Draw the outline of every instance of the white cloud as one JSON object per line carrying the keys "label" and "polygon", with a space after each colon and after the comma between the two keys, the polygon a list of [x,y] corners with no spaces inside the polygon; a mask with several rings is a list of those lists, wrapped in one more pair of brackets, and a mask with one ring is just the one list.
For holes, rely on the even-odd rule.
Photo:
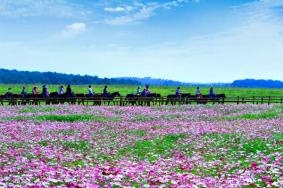
{"label": "white cloud", "polygon": [[139,21],[144,20],[154,15],[156,10],[161,7],[159,6],[161,5],[154,3],[155,4],[151,3],[152,4],[144,5],[138,5],[138,10],[135,12],[128,14],[116,17],[109,18],[104,20],[105,25],[106,24],[115,25],[120,25],[129,23]]}
{"label": "white cloud", "polygon": [[113,7],[108,7],[104,8],[104,11],[109,12],[126,12],[134,10],[133,9],[133,7],[131,6],[123,6],[125,7],[117,6],[119,7],[111,8]]}
{"label": "white cloud", "polygon": [[62,36],[65,38],[69,38],[74,37],[82,33],[86,30],[86,24],[84,23],[74,23],[70,25],[68,25],[66,26],[64,31],[62,32]]}
{"label": "white cloud", "polygon": [[177,7],[180,6],[181,3],[185,3],[189,1],[187,0],[174,0],[176,1],[171,1],[163,4],[163,5],[164,8],[168,8],[169,9],[173,7]]}
{"label": "white cloud", "polygon": [[103,23],[113,25],[121,25],[140,21],[145,20],[155,15],[157,10],[162,9],[169,9],[181,6],[185,3],[189,2],[197,2],[200,0],[175,0],[171,1],[168,1],[164,3],[161,3],[153,2],[145,4],[138,1],[134,1],[132,5],[129,5],[125,7],[107,8],[103,9],[106,11],[111,12],[123,12],[126,14],[113,17],[111,17],[104,20]]}
{"label": "white cloud", "polygon": [[[13,17],[32,17],[47,16],[69,18],[84,18],[87,20],[91,18],[98,20],[95,22],[114,25],[118,25],[142,21],[147,19],[155,15],[158,10],[175,8],[183,5],[188,2],[199,2],[199,0],[169,0],[161,2],[155,1],[154,0],[147,3],[141,0],[118,0],[102,1],[94,2],[88,5],[74,1],[66,0],[0,0],[0,16]],[[101,13],[99,12],[100,7],[104,11]]]}

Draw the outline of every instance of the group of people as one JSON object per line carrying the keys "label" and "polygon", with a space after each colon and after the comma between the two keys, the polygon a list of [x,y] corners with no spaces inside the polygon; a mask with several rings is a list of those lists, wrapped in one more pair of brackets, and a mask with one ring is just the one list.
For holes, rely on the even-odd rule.
{"label": "group of people", "polygon": [[[202,95],[201,91],[199,87],[197,87],[195,91],[195,94],[197,98],[203,97],[202,96]],[[210,98],[214,98],[215,96],[214,90],[212,86],[209,90],[209,94],[208,94]],[[181,94],[181,89],[182,88],[178,87],[177,86],[176,93],[175,92],[176,96],[180,96],[182,93]]]}
{"label": "group of people", "polygon": [[139,95],[140,95],[144,97],[146,97],[151,93],[149,89],[149,85],[146,85],[144,89],[142,90],[144,91],[141,91],[139,86],[138,86],[136,94]]}
{"label": "group of people", "polygon": [[[41,93],[38,91],[38,87],[37,86],[33,87],[32,91],[32,95],[34,95],[41,94],[43,98],[44,97],[46,98],[50,96],[50,93],[47,86],[45,85],[43,85],[42,88],[42,93]],[[62,84],[60,87],[59,85],[58,91],[58,95],[65,95],[70,97],[75,95],[73,94],[75,93],[73,93],[70,85],[67,85],[66,92],[64,91],[64,87]],[[23,87],[21,94],[25,96],[27,95],[27,91],[26,93],[25,87]]]}
{"label": "group of people", "polygon": [[[110,96],[110,92],[108,90],[108,86],[106,85],[105,84],[102,95],[106,97],[109,97]],[[91,97],[95,96],[95,94],[93,90],[91,85],[89,85],[88,88],[88,96]]]}
{"label": "group of people", "polygon": [[[138,86],[136,94],[139,95],[144,96],[142,97],[146,97],[151,93],[149,89],[149,85],[146,85],[144,89],[142,90],[144,91],[141,91],[139,86]],[[195,91],[195,94],[197,98],[198,98],[202,97],[202,93],[201,92],[200,87],[197,87]],[[208,94],[210,98],[214,98],[215,96],[213,87],[212,86],[209,90],[209,94]],[[181,87],[177,87],[176,90],[175,95],[177,96],[181,96],[182,92],[181,91]]]}
{"label": "group of people", "polygon": [[[50,94],[46,85],[43,85],[42,88],[42,93],[41,93],[45,98],[46,97],[49,97],[49,93]],[[32,90],[32,94],[31,92],[32,95],[36,95],[40,94],[40,93],[39,91],[37,86],[34,86]],[[22,90],[21,94],[25,96],[28,95],[27,90],[26,92],[26,87],[23,87]]]}
{"label": "group of people", "polygon": [[[65,93],[64,87],[62,84],[58,89],[58,95],[65,95],[68,97],[74,97],[75,95],[72,90],[71,87],[71,85],[67,85],[66,91]],[[49,97],[50,95],[50,93],[46,85],[43,85],[42,88],[42,93],[39,92],[37,86],[33,87],[32,92],[31,94],[34,95],[41,94],[43,98],[44,97]],[[149,85],[146,85],[144,89],[141,92],[141,88],[138,86],[136,93],[138,95],[142,95],[140,96],[146,97],[151,93],[149,89]],[[109,86],[105,85],[103,91],[103,96],[108,97],[110,96],[110,92],[108,91],[108,87]],[[91,85],[89,85],[88,88],[88,96],[91,97],[95,96],[95,94],[93,90]],[[199,87],[197,87],[195,91],[195,95],[199,98],[203,96]],[[215,96],[214,91],[212,86],[209,91],[209,96],[210,98],[214,98]],[[177,87],[175,92],[176,96],[181,96],[182,92],[180,87]],[[26,88],[25,86],[22,88],[21,95],[26,96],[28,95],[28,91],[27,93]],[[8,90],[5,96],[8,97],[12,96],[11,88],[8,88]]]}
{"label": "group of people", "polygon": [[[39,92],[38,87],[39,86],[34,86],[32,90],[31,95],[36,95],[41,94],[41,96],[46,98],[50,96],[50,93],[47,86],[43,84],[41,93]],[[65,92],[64,87],[63,85],[60,85],[58,89],[58,93],[57,93],[60,97],[60,95],[64,95],[68,97],[74,97],[75,95],[73,91],[72,90],[71,85],[67,85],[66,90]],[[95,96],[95,94],[92,89],[92,87],[90,84],[88,87],[88,96],[93,97],[91,96]],[[5,94],[5,97],[9,98],[13,95],[12,90],[12,88],[8,88],[8,90]],[[106,97],[110,96],[110,91],[109,93],[107,89],[108,87],[109,86],[105,86],[103,90],[103,96],[107,96]],[[28,93],[25,86],[23,86],[20,94],[27,97]]]}

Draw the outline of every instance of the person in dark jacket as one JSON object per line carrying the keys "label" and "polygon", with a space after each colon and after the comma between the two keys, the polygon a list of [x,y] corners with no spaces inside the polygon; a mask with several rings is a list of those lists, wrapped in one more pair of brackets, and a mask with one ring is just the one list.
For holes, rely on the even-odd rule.
{"label": "person in dark jacket", "polygon": [[42,96],[46,98],[49,97],[49,93],[48,89],[46,85],[43,85],[42,88]]}
{"label": "person in dark jacket", "polygon": [[8,89],[8,90],[5,94],[4,96],[7,98],[11,98],[13,94],[11,91],[13,89],[9,88]]}
{"label": "person in dark jacket", "polygon": [[212,86],[209,91],[209,97],[211,98],[215,98],[215,96],[214,91]]}
{"label": "person in dark jacket", "polygon": [[73,93],[70,85],[68,85],[66,89],[66,96],[69,97],[74,97],[74,93]]}
{"label": "person in dark jacket", "polygon": [[146,97],[150,94],[149,85],[146,85],[146,86],[142,92],[141,95],[144,97]]}
{"label": "person in dark jacket", "polygon": [[103,96],[105,97],[109,97],[110,95],[110,94],[107,89],[108,87],[106,84],[103,90]]}

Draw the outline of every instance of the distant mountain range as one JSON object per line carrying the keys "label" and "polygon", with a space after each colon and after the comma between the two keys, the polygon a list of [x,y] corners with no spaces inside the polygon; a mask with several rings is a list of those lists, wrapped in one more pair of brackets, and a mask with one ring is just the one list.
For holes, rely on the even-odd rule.
{"label": "distant mountain range", "polygon": [[128,85],[144,85],[169,86],[199,86],[203,87],[207,86],[222,87],[229,87],[252,88],[283,88],[283,82],[276,80],[257,80],[253,79],[237,80],[231,83],[189,83],[171,80],[163,79],[157,79],[149,77],[142,78],[130,77],[106,78],[99,78],[98,76],[82,75],[67,74],[52,72],[21,71],[15,70],[0,69],[0,84],[71,84],[75,85],[86,84],[91,84]]}

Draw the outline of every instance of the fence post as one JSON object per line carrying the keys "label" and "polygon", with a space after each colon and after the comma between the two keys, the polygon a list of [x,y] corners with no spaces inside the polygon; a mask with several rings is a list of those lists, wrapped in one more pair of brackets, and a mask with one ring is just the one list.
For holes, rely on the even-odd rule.
{"label": "fence post", "polygon": [[282,97],[280,103],[283,104],[283,99]]}
{"label": "fence post", "polygon": [[262,96],[261,98],[261,104],[265,103],[264,102],[264,98]]}
{"label": "fence post", "polygon": [[120,106],[124,106],[122,104],[122,97],[120,97]]}
{"label": "fence post", "polygon": [[271,96],[269,96],[268,101],[268,105],[270,105],[271,101]]}

